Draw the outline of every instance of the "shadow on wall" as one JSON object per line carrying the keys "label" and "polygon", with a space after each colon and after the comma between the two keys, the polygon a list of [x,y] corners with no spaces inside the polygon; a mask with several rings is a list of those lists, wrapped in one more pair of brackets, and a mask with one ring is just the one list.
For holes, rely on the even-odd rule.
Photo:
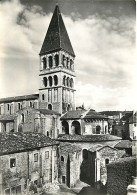
{"label": "shadow on wall", "polygon": [[91,160],[93,161],[90,161],[88,154],[88,152],[85,148],[83,151],[83,160],[80,167],[80,179],[81,181],[86,183],[92,186],[96,185],[95,184],[95,166],[94,159],[95,157],[93,156]]}

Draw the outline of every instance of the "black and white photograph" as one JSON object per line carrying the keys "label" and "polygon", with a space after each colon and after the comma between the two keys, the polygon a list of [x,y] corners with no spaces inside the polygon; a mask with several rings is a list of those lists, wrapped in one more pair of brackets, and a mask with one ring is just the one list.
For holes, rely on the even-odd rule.
{"label": "black and white photograph", "polygon": [[122,195],[137,195],[137,169],[136,165],[137,153],[137,75],[136,52],[136,0],[0,0],[0,195]]}

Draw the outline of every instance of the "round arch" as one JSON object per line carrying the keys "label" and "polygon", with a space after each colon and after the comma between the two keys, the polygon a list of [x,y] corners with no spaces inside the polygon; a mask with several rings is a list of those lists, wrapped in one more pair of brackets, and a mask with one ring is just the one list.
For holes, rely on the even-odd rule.
{"label": "round arch", "polygon": [[58,66],[59,64],[59,55],[57,53],[54,58],[55,60],[55,66]]}
{"label": "round arch", "polygon": [[81,135],[81,126],[79,122],[80,121],[73,121],[72,124],[72,130],[74,133],[75,134]]}
{"label": "round arch", "polygon": [[49,86],[52,86],[52,77],[50,75],[48,78],[49,82]]}
{"label": "round arch", "polygon": [[45,76],[43,79],[43,83],[46,88],[47,86],[47,78]]}
{"label": "round arch", "polygon": [[62,120],[62,133],[65,134],[69,134],[69,126],[68,122],[64,120],[63,122]]}
{"label": "round arch", "polygon": [[54,85],[57,86],[58,84],[58,79],[57,75],[54,75]]}
{"label": "round arch", "polygon": [[74,82],[72,78],[70,80],[70,87],[73,88],[74,84]]}
{"label": "round arch", "polygon": [[48,60],[49,62],[49,68],[52,68],[53,64],[52,56],[49,56]]}
{"label": "round arch", "polygon": [[48,109],[51,110],[52,110],[52,105],[50,104],[48,104]]}
{"label": "round arch", "polygon": [[46,69],[47,67],[47,61],[45,57],[44,56],[42,60],[43,64],[43,69]]}
{"label": "round arch", "polygon": [[69,88],[70,84],[70,80],[68,76],[67,78],[67,85]]}
{"label": "round arch", "polygon": [[96,128],[96,134],[100,134],[101,130],[101,126],[99,125],[97,125]]}

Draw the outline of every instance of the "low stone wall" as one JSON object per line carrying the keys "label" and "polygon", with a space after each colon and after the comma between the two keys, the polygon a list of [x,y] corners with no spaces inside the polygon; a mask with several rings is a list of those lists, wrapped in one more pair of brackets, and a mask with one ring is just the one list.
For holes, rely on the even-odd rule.
{"label": "low stone wall", "polygon": [[127,193],[127,186],[132,183],[132,176],[135,176],[136,174],[136,158],[130,157],[128,158],[123,158],[119,161],[114,163],[109,164],[107,167],[107,195],[126,195]]}

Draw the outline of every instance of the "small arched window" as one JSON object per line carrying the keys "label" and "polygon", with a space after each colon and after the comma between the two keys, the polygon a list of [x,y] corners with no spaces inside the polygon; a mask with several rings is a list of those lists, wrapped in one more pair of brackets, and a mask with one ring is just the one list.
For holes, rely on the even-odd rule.
{"label": "small arched window", "polygon": [[21,107],[21,104],[19,102],[18,104],[18,108],[20,111]]}
{"label": "small arched window", "polygon": [[66,61],[67,68],[69,68],[69,58],[67,56]]}
{"label": "small arched window", "polygon": [[49,56],[49,68],[52,68],[53,64],[52,56]]}
{"label": "small arched window", "polygon": [[46,99],[45,98],[44,94],[42,94],[42,100]]}
{"label": "small arched window", "polygon": [[23,124],[25,120],[23,119],[25,118],[23,113],[22,115],[21,113],[21,121]]}
{"label": "small arched window", "polygon": [[32,107],[32,102],[30,102],[30,107]]}
{"label": "small arched window", "polygon": [[58,84],[58,78],[56,74],[54,77],[54,85],[57,86]]}
{"label": "small arched window", "polygon": [[47,67],[47,62],[45,57],[44,56],[42,60],[43,64],[43,69],[46,69]]}
{"label": "small arched window", "polygon": [[7,105],[7,110],[11,109],[10,108],[10,105],[8,103]]}
{"label": "small arched window", "polygon": [[70,87],[73,88],[73,79],[71,77],[70,82]]}
{"label": "small arched window", "polygon": [[49,138],[49,132],[47,130],[47,135]]}
{"label": "small arched window", "polygon": [[70,84],[70,81],[68,76],[67,81],[67,85],[69,88]]}
{"label": "small arched window", "polygon": [[63,85],[66,86],[66,76],[64,76],[63,79]]}
{"label": "small arched window", "polygon": [[45,76],[43,79],[43,83],[46,88],[47,86],[47,78]]}
{"label": "small arched window", "polygon": [[49,111],[50,110],[52,110],[52,105],[50,103],[48,106]]}
{"label": "small arched window", "polygon": [[105,165],[108,165],[109,163],[109,159],[105,159]]}
{"label": "small arched window", "polygon": [[70,59],[70,69],[73,70],[73,61],[74,60]]}
{"label": "small arched window", "polygon": [[64,158],[65,157],[61,156],[61,161],[64,162]]}
{"label": "small arched window", "polygon": [[59,55],[57,53],[55,56],[55,66],[58,66],[59,64]]}
{"label": "small arched window", "polygon": [[65,62],[66,58],[64,54],[62,57],[62,62],[63,66],[65,66]]}
{"label": "small arched window", "polygon": [[49,86],[52,86],[52,78],[53,77],[49,76]]}
{"label": "small arched window", "polygon": [[96,134],[100,134],[101,130],[101,128],[98,124],[98,126],[96,126]]}

